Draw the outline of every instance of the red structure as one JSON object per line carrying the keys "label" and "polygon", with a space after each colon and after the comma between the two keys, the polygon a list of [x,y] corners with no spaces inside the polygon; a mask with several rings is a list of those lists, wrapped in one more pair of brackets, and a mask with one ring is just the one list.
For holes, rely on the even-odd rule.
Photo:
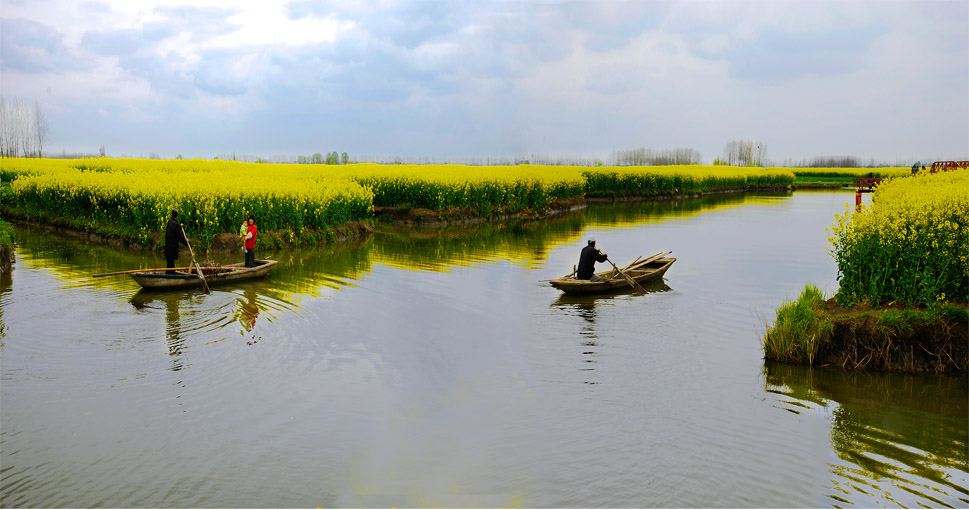
{"label": "red structure", "polygon": [[868,177],[862,178],[856,178],[856,185],[860,192],[872,192],[875,186],[876,186],[882,182],[882,178]]}
{"label": "red structure", "polygon": [[936,161],[931,165],[930,173],[935,173],[941,171],[945,171],[956,170],[962,168],[969,168],[969,161]]}

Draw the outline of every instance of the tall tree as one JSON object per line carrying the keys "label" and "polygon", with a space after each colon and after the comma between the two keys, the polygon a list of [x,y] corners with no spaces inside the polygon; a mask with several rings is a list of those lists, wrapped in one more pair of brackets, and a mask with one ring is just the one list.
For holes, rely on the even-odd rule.
{"label": "tall tree", "polygon": [[42,158],[43,156],[43,147],[48,138],[49,132],[49,123],[46,116],[40,106],[39,102],[35,101],[35,105],[36,133],[38,156]]}
{"label": "tall tree", "polygon": [[760,141],[748,140],[739,140],[728,142],[725,147],[723,159],[727,165],[734,166],[763,166],[766,156],[766,144]]}
{"label": "tall tree", "polygon": [[49,124],[45,115],[38,102],[31,105],[19,99],[8,101],[0,96],[0,157],[42,157],[43,147],[47,140],[49,132]]}
{"label": "tall tree", "polygon": [[0,157],[5,157],[8,143],[6,132],[8,128],[8,122],[6,116],[6,103],[2,97],[0,97]]}
{"label": "tall tree", "polygon": [[700,164],[702,161],[702,155],[694,149],[684,148],[657,150],[646,148],[638,148],[640,149],[623,150],[613,153],[613,158],[618,166],[670,165],[689,165]]}

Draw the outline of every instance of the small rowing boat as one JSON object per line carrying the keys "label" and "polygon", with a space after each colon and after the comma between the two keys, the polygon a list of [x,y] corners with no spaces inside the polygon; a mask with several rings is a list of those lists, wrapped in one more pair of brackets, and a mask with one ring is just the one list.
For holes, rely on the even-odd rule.
{"label": "small rowing boat", "polygon": [[671,252],[657,254],[642,260],[638,258],[631,264],[619,270],[613,269],[597,273],[602,281],[582,280],[575,278],[575,273],[556,279],[548,280],[552,286],[568,294],[592,294],[613,292],[631,289],[629,281],[624,277],[623,273],[635,282],[640,284],[660,279],[676,260],[676,258],[666,256]]}
{"label": "small rowing boat", "polygon": [[[255,266],[251,268],[245,267],[244,262],[211,268],[201,266],[204,277],[209,286],[238,282],[265,277],[278,262],[274,260],[264,259],[258,259]],[[194,270],[185,271],[180,270],[171,275],[164,272],[137,272],[130,275],[136,282],[146,289],[161,290],[197,287],[202,287],[202,282]]]}

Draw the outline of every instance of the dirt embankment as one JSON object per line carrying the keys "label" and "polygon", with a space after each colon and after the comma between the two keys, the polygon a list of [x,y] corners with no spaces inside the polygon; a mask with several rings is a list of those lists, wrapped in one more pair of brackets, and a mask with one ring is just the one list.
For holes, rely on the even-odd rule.
{"label": "dirt embankment", "polygon": [[833,298],[826,303],[826,312],[833,326],[830,341],[820,343],[816,364],[838,366],[848,369],[863,369],[901,372],[966,373],[969,368],[969,308],[965,303],[950,306],[946,312],[937,312],[893,306],[880,308],[861,305],[848,309],[840,308]]}
{"label": "dirt embankment", "polygon": [[13,245],[0,244],[0,273],[9,272],[14,264],[15,260]]}

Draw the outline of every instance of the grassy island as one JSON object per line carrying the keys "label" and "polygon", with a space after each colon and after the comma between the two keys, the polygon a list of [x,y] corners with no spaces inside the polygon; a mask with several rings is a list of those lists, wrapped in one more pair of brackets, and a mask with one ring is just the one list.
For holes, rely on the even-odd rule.
{"label": "grassy island", "polygon": [[830,229],[831,253],[838,265],[839,290],[833,298],[827,298],[815,287],[809,284],[797,300],[783,303],[777,313],[777,319],[764,336],[765,359],[783,362],[916,372],[929,371],[943,373],[966,372],[969,365],[969,235],[969,170],[958,170],[889,180],[878,187],[869,205],[836,216],[836,222]]}

